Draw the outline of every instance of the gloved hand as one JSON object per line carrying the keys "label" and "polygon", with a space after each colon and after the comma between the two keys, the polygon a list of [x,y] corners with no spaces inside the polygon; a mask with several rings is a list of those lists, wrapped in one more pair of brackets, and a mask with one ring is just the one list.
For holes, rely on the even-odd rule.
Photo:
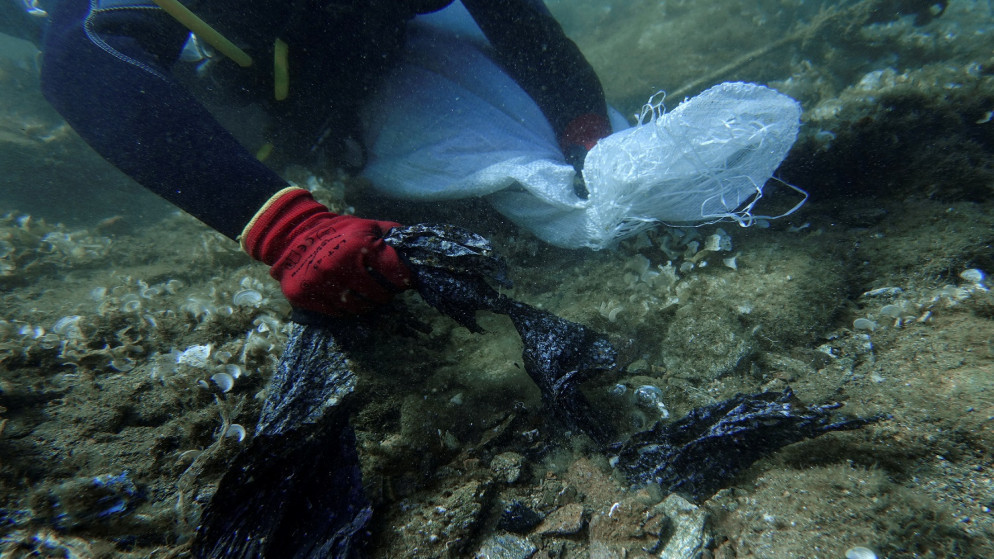
{"label": "gloved hand", "polygon": [[280,284],[285,297],[296,307],[337,317],[363,313],[389,301],[394,294],[411,287],[410,273],[395,250],[383,242],[382,236],[398,223],[368,220],[348,215],[335,215],[315,200],[306,189],[291,187],[280,191],[265,204],[245,228],[240,238],[243,249],[253,258],[271,266],[271,274]]}
{"label": "gloved hand", "polygon": [[567,160],[579,173],[583,168],[583,162],[588,151],[593,148],[597,141],[611,134],[611,127],[606,117],[593,113],[587,113],[573,119],[565,128],[559,139],[560,146]]}

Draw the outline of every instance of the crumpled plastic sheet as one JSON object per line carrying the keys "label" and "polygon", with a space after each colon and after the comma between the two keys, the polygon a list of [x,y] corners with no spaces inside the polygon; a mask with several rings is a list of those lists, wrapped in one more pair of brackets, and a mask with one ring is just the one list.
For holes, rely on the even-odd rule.
{"label": "crumpled plastic sheet", "polygon": [[329,322],[321,326],[295,324],[271,382],[254,437],[249,446],[237,456],[205,510],[192,549],[197,558],[256,558],[260,557],[341,558],[360,557],[372,508],[363,490],[354,434],[349,424],[348,396],[353,393],[356,377],[337,338],[345,331],[344,324]]}
{"label": "crumpled plastic sheet", "polygon": [[637,486],[657,484],[666,492],[677,493],[699,504],[731,483],[732,479],[759,459],[786,445],[833,431],[853,430],[886,417],[854,418],[835,413],[840,403],[806,406],[788,388],[781,392],[767,392],[755,394],[740,394],[730,399],[694,409],[681,419],[668,423],[657,423],[652,429],[636,434],[624,443],[614,447],[618,454],[617,468],[625,474],[629,482]]}
{"label": "crumpled plastic sheet", "polygon": [[392,229],[384,241],[399,249],[412,271],[418,291],[423,299],[473,332],[482,331],[475,319],[476,311],[484,310],[507,315],[520,335],[524,346],[523,359],[525,370],[540,389],[546,407],[571,429],[578,429],[603,445],[614,440],[609,424],[579,390],[580,383],[599,373],[617,368],[616,351],[604,336],[584,326],[506,297],[493,288],[487,280],[509,288],[505,263],[483,237],[453,226],[418,225]]}

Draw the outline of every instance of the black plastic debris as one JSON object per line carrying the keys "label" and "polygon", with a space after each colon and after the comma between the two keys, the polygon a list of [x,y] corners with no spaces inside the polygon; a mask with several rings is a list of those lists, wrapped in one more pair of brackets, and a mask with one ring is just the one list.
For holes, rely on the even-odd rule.
{"label": "black plastic debris", "polygon": [[322,326],[295,324],[272,381],[252,442],[238,457],[222,479],[203,516],[192,550],[196,557],[226,558],[285,557],[316,558],[359,558],[372,510],[362,487],[354,434],[348,422],[349,410],[346,399],[354,390],[356,378],[335,336],[339,330],[330,321]]}
{"label": "black plastic debris", "polygon": [[475,319],[476,311],[484,310],[509,316],[524,344],[523,358],[526,371],[539,388],[546,406],[569,427],[584,432],[602,445],[614,441],[609,425],[579,390],[579,384],[598,373],[616,368],[616,352],[604,336],[584,326],[508,298],[493,288],[488,280],[505,287],[511,286],[506,274],[506,265],[483,237],[452,226],[417,226],[392,229],[385,241],[398,249],[410,265],[418,291],[425,301],[473,332],[482,331]]}
{"label": "black plastic debris", "polygon": [[834,412],[842,404],[834,403],[818,406],[805,406],[788,388],[782,392],[768,392],[748,395],[740,394],[728,400],[697,408],[675,422],[656,424],[653,429],[636,434],[618,447],[618,467],[633,485],[658,484],[664,491],[678,494],[698,504],[730,484],[735,476],[761,458],[786,445],[833,431],[852,430],[884,418],[880,416],[865,418],[848,417]]}

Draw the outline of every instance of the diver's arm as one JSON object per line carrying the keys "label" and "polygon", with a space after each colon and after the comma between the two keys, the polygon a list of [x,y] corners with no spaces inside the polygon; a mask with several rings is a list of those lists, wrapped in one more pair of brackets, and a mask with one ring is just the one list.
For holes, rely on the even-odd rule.
{"label": "diver's arm", "polygon": [[385,232],[398,224],[332,214],[304,189],[292,187],[248,152],[183,88],[170,78],[165,68],[175,60],[187,32],[154,8],[115,10],[103,22],[95,20],[88,0],[67,0],[55,14],[47,37],[42,79],[44,94],[62,115],[98,153],[146,187],[231,238],[240,238],[242,247],[253,258],[267,264],[289,302],[296,307],[334,316],[349,316],[371,310],[411,284],[409,272],[394,249],[381,240]]}
{"label": "diver's arm", "polygon": [[106,159],[141,184],[230,238],[236,238],[258,209],[275,193],[286,186],[286,182],[241,146],[187,90],[171,78],[167,68],[177,59],[188,32],[155,7],[118,8],[114,11],[94,14],[89,0],[63,0],[52,12],[51,26],[46,35],[42,72],[42,88],[45,96],[82,138]]}
{"label": "diver's arm", "polygon": [[576,119],[593,114],[607,123],[606,105],[602,87],[596,74],[577,47],[565,34],[541,0],[461,0],[498,53],[498,59],[510,74],[537,103],[561,139]]}

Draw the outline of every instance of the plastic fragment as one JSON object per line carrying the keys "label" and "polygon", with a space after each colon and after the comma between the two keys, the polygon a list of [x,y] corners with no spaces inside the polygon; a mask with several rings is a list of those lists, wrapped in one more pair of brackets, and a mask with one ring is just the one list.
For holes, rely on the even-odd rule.
{"label": "plastic fragment", "polygon": [[833,431],[856,429],[885,417],[853,418],[832,413],[842,405],[834,403],[817,406],[806,406],[795,397],[789,388],[781,392],[769,392],[747,395],[741,394],[728,400],[696,408],[679,420],[669,423],[657,423],[652,429],[637,434],[617,448],[618,454],[617,466],[633,485],[657,484],[665,491],[677,493],[696,503],[702,502],[730,483],[734,476],[762,457],[786,445]]}

